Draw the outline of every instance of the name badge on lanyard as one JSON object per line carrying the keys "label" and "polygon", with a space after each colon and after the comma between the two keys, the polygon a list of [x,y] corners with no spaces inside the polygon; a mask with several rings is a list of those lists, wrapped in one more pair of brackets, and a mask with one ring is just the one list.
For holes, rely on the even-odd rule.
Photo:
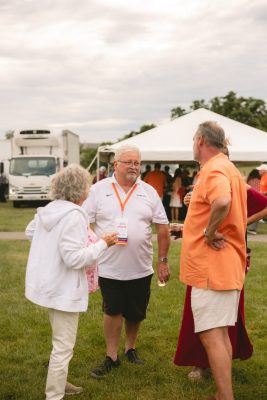
{"label": "name badge on lanyard", "polygon": [[114,182],[113,181],[112,185],[117,197],[120,204],[121,210],[121,218],[117,218],[115,221],[115,226],[116,230],[118,233],[118,240],[117,245],[127,245],[128,243],[128,220],[123,215],[125,206],[130,197],[137,186],[135,183],[128,193],[123,203],[121,199],[116,186]]}
{"label": "name badge on lanyard", "polygon": [[119,245],[127,245],[128,241],[128,233],[127,229],[128,221],[127,219],[122,217],[123,218],[117,218],[115,221],[115,226],[116,230],[118,233],[118,240],[116,244]]}

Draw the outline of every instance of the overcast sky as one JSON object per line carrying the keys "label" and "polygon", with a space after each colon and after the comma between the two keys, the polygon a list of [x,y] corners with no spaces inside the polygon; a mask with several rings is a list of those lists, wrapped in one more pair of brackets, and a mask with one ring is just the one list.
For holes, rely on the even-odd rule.
{"label": "overcast sky", "polygon": [[192,101],[201,98],[208,100],[215,96],[223,96],[233,89],[239,96],[250,96],[267,100],[267,4],[266,0],[58,0],[0,0],[0,138],[4,137],[6,131],[11,129],[48,127],[58,129],[70,129],[79,134],[82,142],[113,141],[147,123],[161,124],[170,119],[170,110],[177,106],[188,108]]}

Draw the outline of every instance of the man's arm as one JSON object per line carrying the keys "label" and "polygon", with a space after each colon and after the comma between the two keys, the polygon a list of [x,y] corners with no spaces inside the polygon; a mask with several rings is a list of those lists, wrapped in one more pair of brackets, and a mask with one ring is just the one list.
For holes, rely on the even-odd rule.
{"label": "man's arm", "polygon": [[168,261],[163,259],[167,258],[169,248],[170,244],[169,228],[167,224],[155,224],[157,232],[158,252],[158,256],[157,269],[158,279],[162,282],[167,282],[170,276],[170,271]]}
{"label": "man's arm", "polygon": [[217,230],[223,221],[226,217],[229,211],[231,203],[230,197],[225,196],[221,196],[214,200],[211,206],[211,211],[209,220],[208,225],[205,230],[204,235],[206,239],[207,244],[214,249],[219,250],[225,247],[225,239],[223,235],[217,231]]}
{"label": "man's arm", "polygon": [[254,214],[247,218],[247,225],[252,224],[252,223],[260,220],[266,217],[267,215],[267,207],[265,207],[265,208],[258,212]]}

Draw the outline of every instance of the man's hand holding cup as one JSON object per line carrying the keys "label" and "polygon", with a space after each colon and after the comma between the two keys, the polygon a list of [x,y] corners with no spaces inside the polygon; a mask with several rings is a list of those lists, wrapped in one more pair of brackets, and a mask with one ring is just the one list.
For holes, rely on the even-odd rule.
{"label": "man's hand holding cup", "polygon": [[175,240],[182,238],[183,234],[183,224],[175,223],[170,223],[170,235],[174,237]]}

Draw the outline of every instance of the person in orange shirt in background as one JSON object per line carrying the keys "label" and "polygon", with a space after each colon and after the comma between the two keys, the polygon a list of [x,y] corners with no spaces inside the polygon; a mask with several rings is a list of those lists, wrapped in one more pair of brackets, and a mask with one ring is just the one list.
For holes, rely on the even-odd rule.
{"label": "person in orange shirt in background", "polygon": [[260,184],[260,192],[265,195],[267,195],[267,164],[261,164],[260,166],[256,168],[259,172],[261,177]]}
{"label": "person in orange shirt in background", "polygon": [[152,186],[157,192],[162,201],[164,193],[164,192],[166,184],[166,178],[165,174],[161,170],[161,164],[157,162],[154,166],[154,170],[147,173],[144,179],[144,181]]}
{"label": "person in orange shirt in background", "polygon": [[141,173],[141,178],[143,181],[145,177],[151,170],[151,166],[152,165],[148,164],[145,166],[145,170]]}
{"label": "person in orange shirt in background", "polygon": [[192,286],[191,303],[195,329],[207,354],[217,389],[216,395],[209,398],[219,400],[233,400],[232,377],[232,349],[228,333],[228,327],[236,324],[240,292],[243,286],[245,274],[246,246],[245,239],[247,213],[246,212],[246,200],[247,196],[245,183],[240,173],[222,152],[225,145],[225,135],[223,130],[216,122],[208,121],[200,125],[194,137],[193,149],[194,159],[200,163],[201,167],[196,184],[194,188],[183,230],[183,239],[181,252],[180,275],[180,280],[187,285]]}

